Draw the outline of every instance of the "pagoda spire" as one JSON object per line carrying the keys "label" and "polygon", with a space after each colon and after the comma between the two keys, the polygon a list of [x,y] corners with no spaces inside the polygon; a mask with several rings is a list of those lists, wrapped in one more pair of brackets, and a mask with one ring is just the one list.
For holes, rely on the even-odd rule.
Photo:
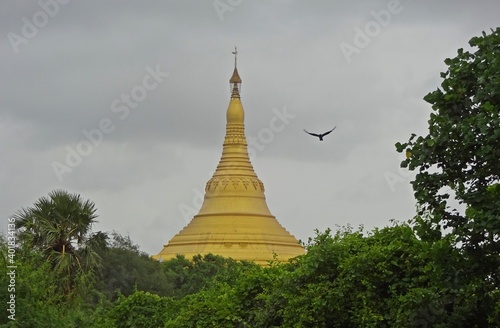
{"label": "pagoda spire", "polygon": [[245,116],[239,93],[241,82],[236,66],[237,52],[235,47],[235,65],[233,74],[230,81],[232,87],[230,100],[226,113],[226,132],[223,144],[222,155],[213,176],[206,184],[203,204],[198,212],[183,230],[173,237],[154,258],[166,260],[181,254],[190,260],[194,255],[210,253],[232,258],[236,260],[249,260],[264,265],[273,260],[284,261],[304,253],[304,249],[295,238],[284,228],[280,224],[271,213],[267,205],[264,193],[264,185],[255,172],[249,158],[245,134],[244,121]]}
{"label": "pagoda spire", "polygon": [[237,57],[238,51],[237,53],[237,48],[235,45],[235,49],[233,53],[235,57],[235,61],[233,74],[230,80],[231,90],[231,98],[240,98],[241,85],[242,81],[238,73],[237,68]]}

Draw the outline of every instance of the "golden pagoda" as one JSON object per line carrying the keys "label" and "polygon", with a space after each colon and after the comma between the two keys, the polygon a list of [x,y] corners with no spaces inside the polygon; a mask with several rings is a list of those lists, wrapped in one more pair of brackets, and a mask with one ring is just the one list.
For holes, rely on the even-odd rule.
{"label": "golden pagoda", "polygon": [[206,183],[204,200],[198,214],[177,234],[172,238],[154,258],[160,260],[167,260],[173,258],[179,253],[189,259],[198,254],[204,255],[210,253],[238,260],[249,260],[265,266],[271,260],[284,261],[305,253],[304,249],[299,243],[296,238],[280,225],[276,218],[271,214],[266,202],[263,184],[254,171],[248,155],[246,139],[244,129],[244,110],[240,99],[241,79],[236,68],[236,57],[237,53],[235,48],[235,65],[233,74],[230,80],[231,92],[230,100],[226,115],[227,124],[221,159],[212,178]]}

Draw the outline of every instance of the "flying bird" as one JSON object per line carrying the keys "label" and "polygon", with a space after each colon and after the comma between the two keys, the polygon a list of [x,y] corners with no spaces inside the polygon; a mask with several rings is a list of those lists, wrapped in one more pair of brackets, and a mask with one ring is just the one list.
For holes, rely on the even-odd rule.
{"label": "flying bird", "polygon": [[336,125],[334,128],[329,131],[328,131],[324,133],[318,134],[309,132],[304,129],[305,132],[313,136],[314,136],[318,137],[320,141],[323,141],[323,137],[331,133],[336,127]]}

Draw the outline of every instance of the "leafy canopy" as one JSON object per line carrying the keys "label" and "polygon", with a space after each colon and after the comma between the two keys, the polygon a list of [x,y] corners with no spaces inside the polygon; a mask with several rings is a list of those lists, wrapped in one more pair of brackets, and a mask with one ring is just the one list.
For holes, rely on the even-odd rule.
{"label": "leafy canopy", "polygon": [[77,194],[71,194],[61,189],[50,192],[48,197],[41,197],[30,207],[21,209],[14,216],[18,237],[22,247],[28,251],[33,250],[40,252],[46,261],[50,263],[53,270],[58,276],[59,287],[68,295],[73,292],[78,280],[85,275],[92,278],[101,264],[101,258],[98,252],[106,247],[107,234],[100,232],[92,233],[92,226],[96,221],[97,216],[95,204],[89,200],[84,200]]}
{"label": "leafy canopy", "polygon": [[433,239],[439,238],[443,229],[447,228],[466,249],[480,249],[491,254],[500,252],[500,195],[498,184],[500,180],[500,27],[490,33],[473,38],[468,42],[475,51],[471,52],[459,49],[456,58],[444,60],[449,69],[440,75],[443,79],[440,88],[426,95],[424,99],[432,105],[433,111],[430,115],[428,136],[417,136],[413,133],[408,142],[395,144],[399,152],[406,152],[407,157],[400,165],[411,170],[419,170],[412,184],[420,210],[418,220],[421,236]]}

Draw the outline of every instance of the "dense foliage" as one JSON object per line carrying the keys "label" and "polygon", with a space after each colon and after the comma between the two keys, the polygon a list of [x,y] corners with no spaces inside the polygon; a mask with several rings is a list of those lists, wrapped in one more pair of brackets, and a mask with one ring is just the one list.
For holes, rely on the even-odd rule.
{"label": "dense foliage", "polygon": [[[0,322],[10,327],[54,327],[54,322],[59,327],[479,327],[497,327],[500,323],[500,291],[490,289],[490,282],[468,270],[471,264],[447,237],[432,244],[417,238],[412,227],[405,223],[368,232],[348,228],[340,229],[333,236],[329,230],[319,234],[307,244],[308,253],[286,264],[272,263],[266,267],[242,263],[212,255],[198,256],[190,262],[181,257],[161,263],[136,253],[129,253],[129,269],[134,271],[149,261],[152,275],[136,276],[136,288],[126,295],[120,293],[115,297],[111,290],[91,285],[76,300],[66,301],[53,286],[55,277],[41,253],[26,254],[18,265],[19,270],[16,295],[18,304],[16,322],[0,317]],[[155,285],[146,281],[159,279],[165,287],[160,294],[153,290]],[[1,283],[6,286],[6,274],[0,271]],[[3,300],[8,296],[3,288],[0,293]],[[114,278],[121,280],[121,272]],[[490,290],[486,297],[482,290]],[[3,240],[2,252],[6,247]],[[131,279],[125,274],[124,280]]]}
{"label": "dense foliage", "polygon": [[103,265],[98,274],[98,280],[96,284],[96,289],[104,295],[109,301],[116,301],[120,295],[128,296],[136,290],[146,290],[162,296],[172,289],[172,283],[168,282],[159,262],[155,261],[151,261],[149,255],[139,250],[139,246],[134,244],[129,237],[122,236],[116,232],[112,232],[110,238],[109,247],[100,251],[100,255],[103,260]]}
{"label": "dense foliage", "polygon": [[431,104],[433,109],[429,121],[429,133],[425,136],[412,135],[408,142],[396,144],[397,151],[406,152],[407,157],[402,163],[402,167],[418,171],[412,184],[420,210],[416,219],[419,236],[427,240],[439,240],[443,234],[450,236],[463,253],[470,266],[465,269],[469,274],[490,282],[474,293],[474,297],[487,298],[490,293],[497,293],[500,282],[500,27],[488,34],[483,32],[481,36],[472,38],[469,43],[474,52],[459,49],[456,58],[444,60],[449,69],[440,75],[443,79],[440,88],[426,95],[424,99]]}
{"label": "dense foliage", "polygon": [[102,260],[98,252],[106,247],[107,235],[101,232],[92,233],[92,226],[96,221],[97,216],[95,204],[88,200],[82,200],[79,195],[60,190],[55,190],[49,194],[49,197],[40,197],[33,206],[19,211],[14,215],[17,237],[21,244],[23,253],[28,253],[32,250],[38,251],[49,265],[56,276],[56,288],[60,289],[67,297],[71,297],[75,289],[79,287],[79,279],[92,279],[96,271],[100,266]]}
{"label": "dense foliage", "polygon": [[[402,166],[418,172],[415,179],[412,183],[416,199],[420,207],[420,222],[422,226],[421,236],[425,238],[439,238],[444,227],[448,229],[465,248],[488,254],[498,254],[500,250],[500,142],[500,27],[490,33],[472,38],[468,44],[476,51],[472,53],[459,48],[457,57],[444,60],[449,69],[440,75],[443,79],[441,88],[427,94],[424,99],[433,106],[429,121],[429,134],[425,136],[412,135],[408,142],[396,144],[397,150],[407,154],[407,158],[402,162]],[[467,208],[464,212],[457,205]]]}

